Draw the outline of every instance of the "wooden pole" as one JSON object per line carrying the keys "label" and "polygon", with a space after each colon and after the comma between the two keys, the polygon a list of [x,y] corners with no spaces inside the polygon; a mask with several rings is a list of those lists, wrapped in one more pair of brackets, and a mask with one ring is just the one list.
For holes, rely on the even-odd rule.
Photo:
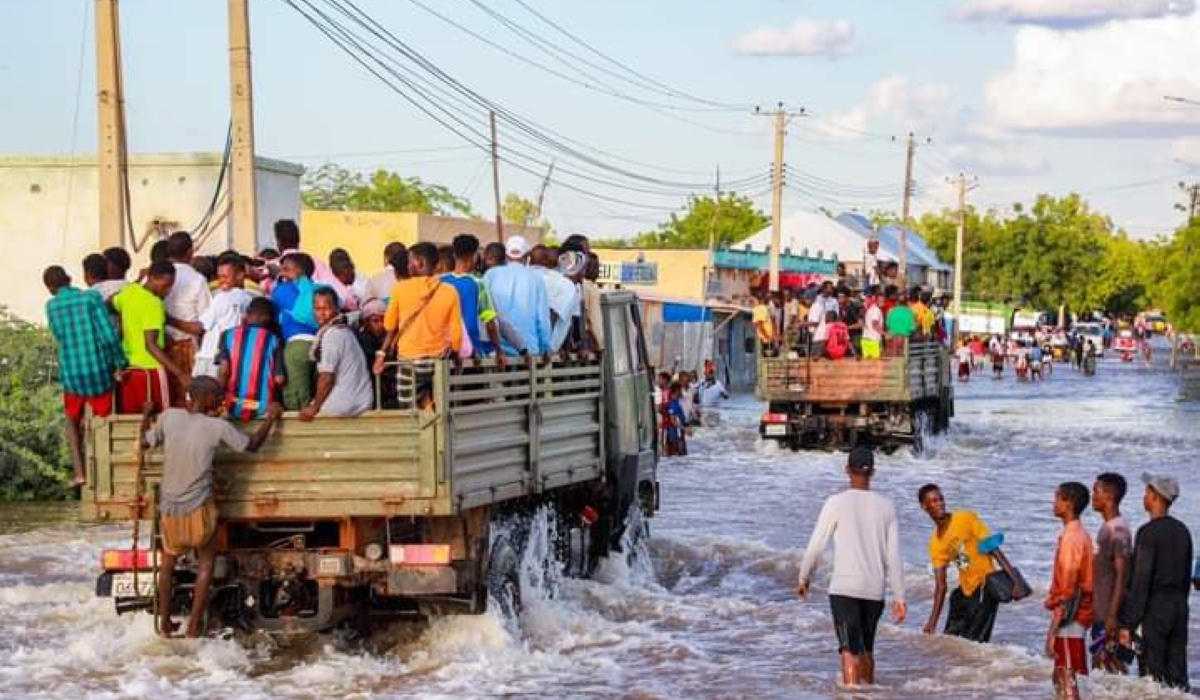
{"label": "wooden pole", "polygon": [[491,141],[491,150],[496,227],[497,239],[500,243],[504,243],[505,239],[500,192],[498,145],[497,126],[495,110],[491,110],[489,114]]}
{"label": "wooden pole", "polygon": [[257,189],[256,183],[251,48],[248,0],[228,0],[229,44],[229,58],[231,101],[232,135],[230,191],[232,210],[232,234],[231,247],[250,255],[258,250]]}
{"label": "wooden pole", "polygon": [[96,0],[96,56],[97,78],[98,148],[99,245],[103,248],[123,245],[126,220],[124,189],[126,163],[124,157],[126,151],[124,130],[122,126],[124,109],[121,70],[118,0]]}

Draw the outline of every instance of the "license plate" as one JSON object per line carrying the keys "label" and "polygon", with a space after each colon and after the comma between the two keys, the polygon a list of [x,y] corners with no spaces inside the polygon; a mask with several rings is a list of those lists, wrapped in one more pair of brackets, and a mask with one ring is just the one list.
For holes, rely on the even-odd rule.
{"label": "license plate", "polygon": [[787,425],[767,425],[765,428],[765,435],[770,436],[787,436]]}
{"label": "license plate", "polygon": [[114,574],[112,581],[112,597],[117,598],[148,597],[154,596],[156,588],[155,576],[151,571],[138,572],[136,594],[134,586],[134,575],[130,573]]}

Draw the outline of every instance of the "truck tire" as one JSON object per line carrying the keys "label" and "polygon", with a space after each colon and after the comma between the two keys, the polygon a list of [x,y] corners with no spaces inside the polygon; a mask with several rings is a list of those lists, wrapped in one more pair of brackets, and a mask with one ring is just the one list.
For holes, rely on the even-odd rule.
{"label": "truck tire", "polygon": [[507,538],[496,540],[491,550],[486,580],[487,595],[499,606],[499,612],[505,619],[515,619],[522,610],[520,575],[521,554],[512,545]]}

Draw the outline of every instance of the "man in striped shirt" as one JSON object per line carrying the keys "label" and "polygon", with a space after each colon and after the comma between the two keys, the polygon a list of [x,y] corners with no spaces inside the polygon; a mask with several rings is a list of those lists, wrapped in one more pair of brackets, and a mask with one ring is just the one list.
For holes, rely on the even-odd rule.
{"label": "man in striped shirt", "polygon": [[60,381],[63,387],[66,418],[66,435],[74,470],[73,485],[78,488],[86,482],[83,466],[82,442],[80,426],[85,406],[89,406],[94,416],[103,417],[112,414],[114,386],[128,363],[102,297],[94,291],[82,291],[72,286],[72,280],[61,266],[51,266],[44,271],[43,282],[52,296],[46,306],[48,325],[57,343]]}
{"label": "man in striped shirt", "polygon": [[279,391],[285,382],[282,340],[276,331],[274,308],[269,299],[260,297],[250,301],[243,324],[225,331],[220,340],[218,351],[218,365],[221,385],[225,391],[225,404],[231,417],[244,421],[265,417],[269,404],[277,399]]}

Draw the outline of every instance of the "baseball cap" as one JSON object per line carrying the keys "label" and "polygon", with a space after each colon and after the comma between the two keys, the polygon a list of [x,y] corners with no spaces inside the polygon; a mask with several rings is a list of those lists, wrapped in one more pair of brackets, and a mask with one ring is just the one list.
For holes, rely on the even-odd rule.
{"label": "baseball cap", "polygon": [[859,471],[869,471],[874,469],[874,451],[869,447],[860,445],[856,447],[850,452],[848,464],[850,468]]}
{"label": "baseball cap", "polygon": [[516,235],[508,238],[505,245],[506,249],[506,255],[511,259],[519,259],[524,257],[530,252],[531,248],[528,242],[523,236]]}
{"label": "baseball cap", "polygon": [[1156,475],[1148,473],[1142,473],[1142,479],[1143,483],[1150,487],[1172,503],[1179,497],[1180,493],[1178,482],[1172,477],[1164,475]]}

